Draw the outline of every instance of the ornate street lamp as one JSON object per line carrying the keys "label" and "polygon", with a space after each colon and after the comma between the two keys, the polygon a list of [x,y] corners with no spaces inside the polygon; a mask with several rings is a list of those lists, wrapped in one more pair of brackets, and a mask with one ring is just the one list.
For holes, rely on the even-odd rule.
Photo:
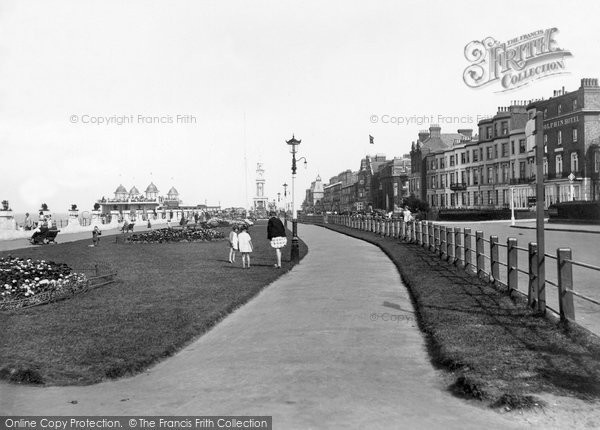
{"label": "ornate street lamp", "polygon": [[297,234],[297,214],[295,206],[295,180],[297,167],[296,166],[297,161],[304,159],[305,167],[307,163],[306,159],[303,157],[298,160],[296,159],[297,147],[301,142],[301,140],[296,140],[294,134],[292,138],[285,143],[291,146],[292,160],[292,230],[291,260],[294,263],[299,263],[299,246]]}
{"label": "ornate street lamp", "polygon": [[284,219],[286,229],[287,227],[287,209],[288,211],[287,204],[287,189],[288,185],[289,184],[285,183],[282,185],[284,188]]}

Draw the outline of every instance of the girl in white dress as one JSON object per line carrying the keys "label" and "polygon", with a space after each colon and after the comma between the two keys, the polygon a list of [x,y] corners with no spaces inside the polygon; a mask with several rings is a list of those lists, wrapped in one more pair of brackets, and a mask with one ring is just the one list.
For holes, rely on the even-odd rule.
{"label": "girl in white dress", "polygon": [[229,251],[229,262],[231,263],[235,262],[235,256],[236,252],[238,249],[238,226],[234,225],[229,235],[230,250]]}
{"label": "girl in white dress", "polygon": [[247,226],[243,225],[241,228],[242,231],[238,234],[238,248],[242,255],[242,262],[243,268],[250,268],[250,254],[253,249],[251,238],[247,230]]}

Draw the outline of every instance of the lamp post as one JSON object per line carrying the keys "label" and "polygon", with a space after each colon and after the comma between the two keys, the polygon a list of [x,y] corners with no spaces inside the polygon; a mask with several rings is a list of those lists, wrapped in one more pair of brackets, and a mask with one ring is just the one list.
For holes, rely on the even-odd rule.
{"label": "lamp post", "polygon": [[514,226],[515,224],[514,202],[514,187],[512,187],[510,188],[511,194],[511,225]]}
{"label": "lamp post", "polygon": [[[301,140],[296,140],[294,134],[291,140],[285,142],[291,146],[292,160],[292,230],[292,234],[291,261],[296,264],[299,263],[299,246],[297,232],[297,214],[295,206],[295,183],[296,171],[297,169],[296,164],[298,160],[296,159],[297,147],[301,142]],[[299,159],[303,159],[306,166],[306,159],[303,157]]]}
{"label": "lamp post", "polygon": [[286,183],[283,184],[284,190],[284,218],[285,226],[287,229],[287,190],[288,184]]}

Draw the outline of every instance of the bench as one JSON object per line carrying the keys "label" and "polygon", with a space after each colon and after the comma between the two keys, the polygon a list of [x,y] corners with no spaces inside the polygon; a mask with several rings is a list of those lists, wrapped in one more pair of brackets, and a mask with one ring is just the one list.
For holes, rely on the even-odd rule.
{"label": "bench", "polygon": [[134,223],[124,223],[121,229],[122,232],[125,233],[129,232],[129,231],[133,232],[134,227]]}
{"label": "bench", "polygon": [[48,229],[35,234],[30,238],[30,243],[34,245],[42,245],[51,243],[56,244],[56,237],[60,230],[54,228],[52,229]]}

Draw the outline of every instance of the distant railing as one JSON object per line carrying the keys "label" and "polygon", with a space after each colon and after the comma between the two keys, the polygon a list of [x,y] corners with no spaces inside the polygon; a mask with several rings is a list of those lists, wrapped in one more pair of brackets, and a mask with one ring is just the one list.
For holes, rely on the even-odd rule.
{"label": "distant railing", "polygon": [[[600,273],[600,267],[574,260],[570,248],[557,248],[555,255],[545,253],[542,257],[556,262],[557,282],[547,279],[540,285],[538,274],[538,250],[536,242],[530,242],[527,248],[518,245],[517,239],[509,237],[505,243],[500,243],[498,236],[493,235],[486,239],[482,231],[472,232],[471,228],[457,228],[426,221],[412,221],[406,222],[401,218],[386,218],[367,216],[329,215],[300,216],[298,221],[307,223],[343,225],[347,227],[407,241],[426,248],[435,253],[442,259],[494,284],[506,287],[510,295],[514,292],[523,294],[519,289],[519,274],[527,276],[527,300],[529,305],[542,313],[548,308],[558,314],[561,320],[575,321],[574,296],[596,305],[600,305],[600,300],[593,298],[573,289],[573,265]],[[546,305],[546,284],[557,288],[559,310],[553,309]],[[528,268],[525,270],[519,267],[519,252],[527,253]],[[505,260],[501,258],[500,248],[504,249]],[[501,270],[505,275],[505,281],[501,281]]]}

